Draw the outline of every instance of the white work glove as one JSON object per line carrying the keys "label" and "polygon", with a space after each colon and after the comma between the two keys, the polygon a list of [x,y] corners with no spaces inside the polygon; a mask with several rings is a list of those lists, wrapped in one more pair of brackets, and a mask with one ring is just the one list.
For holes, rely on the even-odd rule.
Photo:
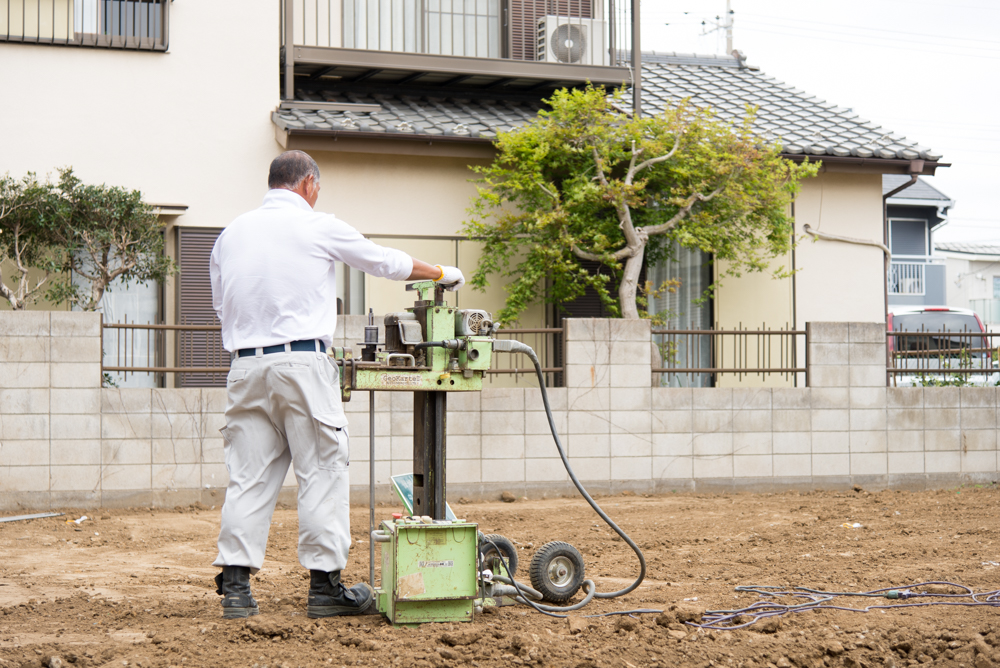
{"label": "white work glove", "polygon": [[456,291],[462,287],[465,283],[465,279],[461,270],[456,267],[436,265],[442,272],[442,276],[434,282],[444,285],[446,290],[452,291]]}

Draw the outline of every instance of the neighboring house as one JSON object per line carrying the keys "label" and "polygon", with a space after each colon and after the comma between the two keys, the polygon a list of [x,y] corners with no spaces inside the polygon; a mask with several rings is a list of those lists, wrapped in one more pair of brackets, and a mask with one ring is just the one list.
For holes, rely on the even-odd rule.
{"label": "neighboring house", "polygon": [[995,331],[1000,329],[1000,243],[951,242],[936,242],[934,246],[936,253],[944,258],[947,270],[947,306],[971,309],[977,313],[988,328]]}
{"label": "neighboring house", "polygon": [[[892,256],[888,277],[888,305],[950,305],[946,293],[945,259],[933,253],[935,246],[932,234],[948,223],[948,212],[955,202],[921,178],[887,199],[888,243]],[[885,174],[882,180],[883,196],[908,183],[911,179],[901,175]]]}
{"label": "neighboring house", "polygon": [[[686,97],[699,106],[712,106],[721,118],[742,122],[749,106],[757,109],[753,127],[766,139],[780,143],[788,159],[821,161],[823,165],[817,177],[805,182],[793,208],[797,247],[788,257],[776,259],[773,266],[796,270],[790,278],[778,279],[763,273],[725,279],[713,303],[711,316],[703,319],[721,328],[802,328],[809,321],[884,321],[886,311],[884,254],[876,245],[883,242],[882,178],[887,177],[909,180],[910,175],[933,174],[942,156],[858,116],[853,110],[829,104],[801,90],[792,88],[734,58],[689,56],[678,54],[643,54],[643,108],[648,114]],[[700,277],[701,281],[718,280],[721,266]],[[834,240],[830,237],[847,237],[868,242],[868,246]],[[764,384],[783,384],[783,379],[772,375]]]}
{"label": "neighboring house", "polygon": [[[212,322],[206,257],[219,231],[237,215],[260,204],[269,160],[286,148],[304,149],[316,158],[324,177],[318,210],[333,212],[376,240],[433,261],[453,261],[470,275],[478,263],[479,245],[459,235],[474,188],[469,167],[491,161],[495,133],[529,123],[555,88],[596,83],[611,87],[630,84],[628,3],[605,0],[508,0],[447,12],[438,2],[392,4],[399,12],[379,14],[388,5],[358,0],[167,2],[128,3],[125,17],[92,0],[0,0],[0,54],[16,66],[0,69],[0,88],[26,94],[0,109],[0,127],[7,128],[0,172],[46,171],[71,164],[82,179],[141,189],[168,223],[167,244],[183,271],[160,290],[157,311],[168,324]],[[805,183],[794,206],[798,250],[773,264],[797,271],[788,279],[754,274],[726,280],[714,300],[702,306],[692,304],[721,270],[699,251],[678,250],[672,264],[647,268],[649,277],[682,277],[682,289],[663,305],[678,314],[672,323],[687,327],[803,327],[807,321],[881,321],[885,311],[881,250],[806,236],[803,229],[882,242],[882,175],[934,174],[940,156],[855,115],[783,84],[733,58],[643,53],[642,109],[650,114],[683,97],[716,108],[722,118],[740,120],[749,104],[759,108],[755,126],[766,140],[780,141],[788,158],[823,161],[820,176]],[[400,285],[343,272],[339,299],[345,313],[386,312],[409,307],[413,298]],[[206,363],[220,353],[210,341],[168,339],[166,362]],[[485,295],[467,290],[448,297],[461,305],[498,310],[505,294],[496,284]],[[523,316],[522,326],[553,324],[560,318],[555,309],[536,307]],[[179,384],[214,382],[186,375]]]}

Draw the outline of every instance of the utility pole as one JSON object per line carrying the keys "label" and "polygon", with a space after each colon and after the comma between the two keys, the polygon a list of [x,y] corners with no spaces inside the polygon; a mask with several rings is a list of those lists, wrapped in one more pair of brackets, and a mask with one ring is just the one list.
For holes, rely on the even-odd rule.
{"label": "utility pole", "polygon": [[[726,36],[726,55],[731,56],[734,50],[733,41],[733,32],[734,12],[731,7],[731,0],[726,0],[726,5],[725,18],[716,16],[715,21],[710,24],[708,20],[703,20],[700,24],[704,27],[701,35],[705,36],[720,30],[725,30]],[[715,26],[710,29],[707,27],[710,25]]]}
{"label": "utility pole", "polygon": [[731,0],[726,0],[726,21],[725,25],[726,33],[726,56],[731,55],[734,49],[733,44],[733,12],[731,8]]}
{"label": "utility pole", "polygon": [[631,45],[633,86],[633,112],[634,118],[641,118],[641,90],[642,74],[640,11],[640,0],[631,0],[632,20],[632,43]]}

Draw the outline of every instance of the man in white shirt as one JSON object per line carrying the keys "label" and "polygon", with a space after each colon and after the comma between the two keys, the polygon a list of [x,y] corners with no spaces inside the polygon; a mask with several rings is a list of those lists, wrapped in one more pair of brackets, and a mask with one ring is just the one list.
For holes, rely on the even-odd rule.
{"label": "man in white shirt", "polygon": [[346,588],[339,580],[350,550],[349,511],[349,436],[341,403],[337,368],[326,353],[336,326],[336,261],[376,276],[397,280],[435,280],[455,291],[465,283],[461,271],[454,267],[430,265],[397,250],[379,246],[336,217],[312,211],[321,189],[317,163],[304,152],[288,151],[270,165],[269,190],[261,207],[237,218],[219,236],[210,258],[213,305],[222,324],[223,346],[234,356],[227,381],[225,456],[230,479],[222,512],[217,558],[213,564],[224,568],[216,578],[225,618],[242,618],[258,614],[258,606],[250,591],[250,576],[262,567],[272,514],[290,463],[298,480],[299,562],[312,573],[306,614],[311,618],[360,613],[370,605],[374,594],[367,584]]}

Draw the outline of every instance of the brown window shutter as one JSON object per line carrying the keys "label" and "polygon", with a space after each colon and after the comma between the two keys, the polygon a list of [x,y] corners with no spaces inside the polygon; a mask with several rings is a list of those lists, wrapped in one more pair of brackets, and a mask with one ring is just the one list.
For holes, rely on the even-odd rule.
{"label": "brown window shutter", "polygon": [[592,0],[509,0],[510,24],[510,35],[509,39],[510,51],[509,57],[514,60],[536,60],[538,19],[548,15],[564,17],[592,18]]}
{"label": "brown window shutter", "polygon": [[[213,308],[210,274],[210,254],[222,229],[178,228],[178,239],[180,274],[178,308],[178,325],[218,325],[219,321]],[[223,349],[221,332],[182,332],[178,332],[178,367],[228,367],[230,362],[229,353]],[[182,387],[226,387],[226,374],[182,373],[178,375],[178,384]]]}

